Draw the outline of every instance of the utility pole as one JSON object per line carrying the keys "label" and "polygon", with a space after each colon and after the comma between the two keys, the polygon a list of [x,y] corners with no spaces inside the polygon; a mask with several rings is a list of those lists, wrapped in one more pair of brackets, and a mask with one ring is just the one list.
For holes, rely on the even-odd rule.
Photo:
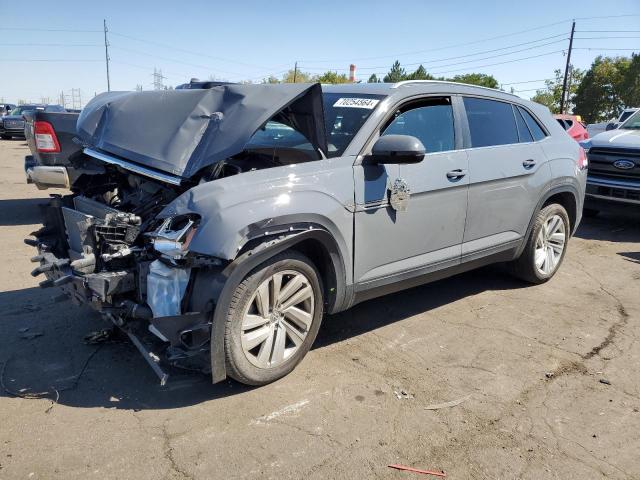
{"label": "utility pole", "polygon": [[560,112],[561,114],[565,113],[565,100],[567,93],[568,78],[570,66],[570,61],[571,57],[573,40],[574,36],[575,28],[575,19],[572,23],[572,27],[569,42],[569,48],[567,53],[567,57],[564,77],[563,84],[562,93],[560,101]]}
{"label": "utility pole", "polygon": [[103,20],[104,34],[105,56],[106,65],[107,85],[107,91],[110,91],[110,80],[109,63],[110,59],[108,51],[108,48],[109,44],[107,38],[107,33],[108,31],[106,23],[106,19]]}
{"label": "utility pole", "polygon": [[297,66],[298,62],[296,61],[294,66],[294,70],[293,83],[296,83],[297,79],[297,70],[298,70]]}

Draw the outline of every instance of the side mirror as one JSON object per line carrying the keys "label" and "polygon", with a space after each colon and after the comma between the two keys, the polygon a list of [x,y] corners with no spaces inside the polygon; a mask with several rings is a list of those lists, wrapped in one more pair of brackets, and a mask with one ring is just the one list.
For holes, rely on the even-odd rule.
{"label": "side mirror", "polygon": [[369,158],[370,163],[377,164],[407,164],[418,163],[423,160],[426,152],[425,148],[421,141],[415,137],[407,135],[382,135],[375,143],[372,148],[372,152]]}
{"label": "side mirror", "polygon": [[606,131],[608,131],[616,129],[616,123],[608,123],[605,128]]}

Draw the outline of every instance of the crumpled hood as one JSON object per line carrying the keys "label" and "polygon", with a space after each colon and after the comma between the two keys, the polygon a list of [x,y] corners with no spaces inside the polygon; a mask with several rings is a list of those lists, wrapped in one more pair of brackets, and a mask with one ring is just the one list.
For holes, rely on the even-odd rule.
{"label": "crumpled hood", "polygon": [[278,85],[225,85],[203,90],[176,90],[137,92],[111,92],[98,95],[85,106],[78,119],[77,132],[84,145],[141,165],[187,178],[203,168],[241,152],[256,131],[278,113],[277,120],[298,130],[317,148],[326,153],[326,144],[321,89],[320,84],[282,84]]}
{"label": "crumpled hood", "polygon": [[598,134],[590,139],[591,147],[606,147],[629,148],[636,148],[640,149],[640,130],[628,129],[615,129]]}

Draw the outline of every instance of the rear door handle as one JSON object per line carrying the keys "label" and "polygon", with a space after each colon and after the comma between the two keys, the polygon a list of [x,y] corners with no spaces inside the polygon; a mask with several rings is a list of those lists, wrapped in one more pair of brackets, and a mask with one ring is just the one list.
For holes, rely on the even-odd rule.
{"label": "rear door handle", "polygon": [[467,174],[467,170],[463,169],[456,169],[446,173],[447,178],[451,180],[458,179],[459,179],[463,177]]}
{"label": "rear door handle", "polygon": [[536,164],[535,160],[530,159],[522,162],[523,167],[527,169],[532,168]]}

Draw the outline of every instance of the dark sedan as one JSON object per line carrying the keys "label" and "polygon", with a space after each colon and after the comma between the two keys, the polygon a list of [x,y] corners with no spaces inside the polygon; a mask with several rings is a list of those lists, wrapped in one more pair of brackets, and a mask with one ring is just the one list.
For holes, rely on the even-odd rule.
{"label": "dark sedan", "polygon": [[24,127],[25,127],[24,113],[39,110],[50,112],[63,112],[66,110],[60,105],[53,105],[31,104],[28,105],[21,105],[13,109],[10,114],[0,118],[0,138],[5,139],[9,139],[13,137],[25,137]]}

